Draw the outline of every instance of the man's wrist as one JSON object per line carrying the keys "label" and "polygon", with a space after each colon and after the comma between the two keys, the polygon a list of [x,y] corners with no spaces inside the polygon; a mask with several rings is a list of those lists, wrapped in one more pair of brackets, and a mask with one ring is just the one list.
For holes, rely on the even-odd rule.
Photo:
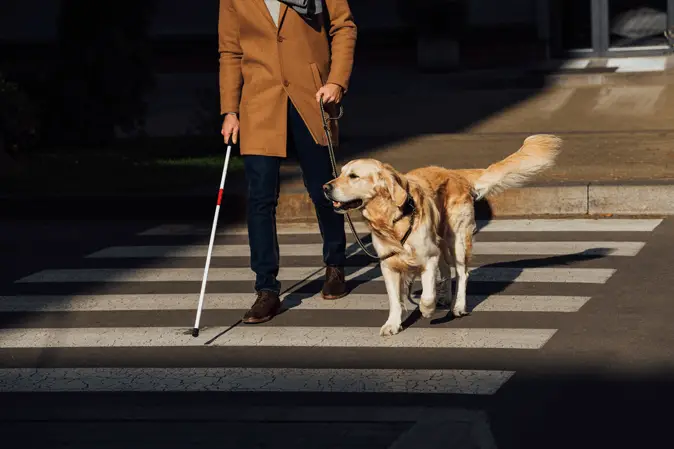
{"label": "man's wrist", "polygon": [[238,113],[236,112],[225,112],[223,115],[223,117],[225,117],[229,115],[231,115],[238,118]]}
{"label": "man's wrist", "polygon": [[342,93],[346,93],[347,91],[347,86],[348,84],[343,82],[340,80],[338,81],[332,78],[329,78],[326,83],[327,84],[332,84],[337,86],[341,88]]}

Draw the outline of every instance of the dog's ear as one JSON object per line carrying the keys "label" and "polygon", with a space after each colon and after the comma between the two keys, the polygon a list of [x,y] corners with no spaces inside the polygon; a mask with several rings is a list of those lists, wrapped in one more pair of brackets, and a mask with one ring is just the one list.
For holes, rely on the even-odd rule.
{"label": "dog's ear", "polygon": [[388,192],[395,205],[400,206],[405,202],[407,195],[402,177],[393,167],[388,164],[383,164],[382,176]]}

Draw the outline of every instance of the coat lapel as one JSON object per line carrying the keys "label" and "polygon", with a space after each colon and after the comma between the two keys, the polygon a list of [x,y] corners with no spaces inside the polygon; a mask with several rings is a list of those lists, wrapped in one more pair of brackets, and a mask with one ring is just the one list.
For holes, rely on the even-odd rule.
{"label": "coat lapel", "polygon": [[288,5],[284,3],[281,3],[278,25],[278,30],[279,32],[284,22],[285,17],[288,10]]}
{"label": "coat lapel", "polygon": [[260,10],[268,22],[270,26],[276,28],[276,26],[266,5],[264,0],[253,0],[253,2]]}

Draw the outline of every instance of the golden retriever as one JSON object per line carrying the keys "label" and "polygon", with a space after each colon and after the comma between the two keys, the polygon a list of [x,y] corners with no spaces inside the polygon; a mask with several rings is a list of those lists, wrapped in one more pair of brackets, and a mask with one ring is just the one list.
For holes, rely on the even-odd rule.
{"label": "golden retriever", "polygon": [[[506,158],[484,169],[466,169],[452,170],[435,166],[419,168],[404,174],[397,171],[390,165],[374,159],[352,160],[343,167],[339,176],[324,185],[324,195],[331,201],[336,212],[345,213],[350,210],[360,210],[371,232],[373,245],[379,257],[390,305],[388,319],[381,329],[380,335],[389,336],[401,332],[404,296],[402,290],[404,285],[411,289],[416,276],[421,276],[422,290],[419,306],[421,314],[430,319],[436,308],[436,302],[449,306],[455,318],[466,315],[466,291],[468,275],[468,266],[476,224],[474,210],[475,201],[521,185],[530,178],[553,165],[561,150],[562,140],[554,135],[532,135],[525,139],[520,149]],[[451,288],[451,266],[453,262],[457,278],[457,290],[453,299]],[[443,292],[439,298],[436,289],[439,284]]]}

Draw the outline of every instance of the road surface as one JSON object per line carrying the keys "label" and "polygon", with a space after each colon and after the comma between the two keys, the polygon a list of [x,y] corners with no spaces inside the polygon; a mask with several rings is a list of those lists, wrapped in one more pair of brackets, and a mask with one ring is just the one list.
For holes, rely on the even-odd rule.
{"label": "road surface", "polygon": [[0,275],[0,427],[5,438],[15,438],[27,447],[133,447],[185,447],[189,442],[239,448],[428,447],[532,448],[625,447],[662,443],[674,376],[674,345],[671,265],[674,261],[673,219],[528,219],[481,221],[468,285],[470,316],[453,320],[446,310],[438,310],[432,320],[422,319],[412,302],[403,333],[384,339],[378,332],[386,319],[388,303],[380,270],[361,254],[352,238],[347,279],[353,291],[347,298],[326,302],[316,295],[321,285],[320,235],[315,225],[280,226],[284,311],[271,322],[246,327],[238,321],[254,300],[245,229],[223,227],[217,235],[199,338],[190,337],[208,243],[209,223],[108,222],[5,222],[0,224],[3,271]]}

